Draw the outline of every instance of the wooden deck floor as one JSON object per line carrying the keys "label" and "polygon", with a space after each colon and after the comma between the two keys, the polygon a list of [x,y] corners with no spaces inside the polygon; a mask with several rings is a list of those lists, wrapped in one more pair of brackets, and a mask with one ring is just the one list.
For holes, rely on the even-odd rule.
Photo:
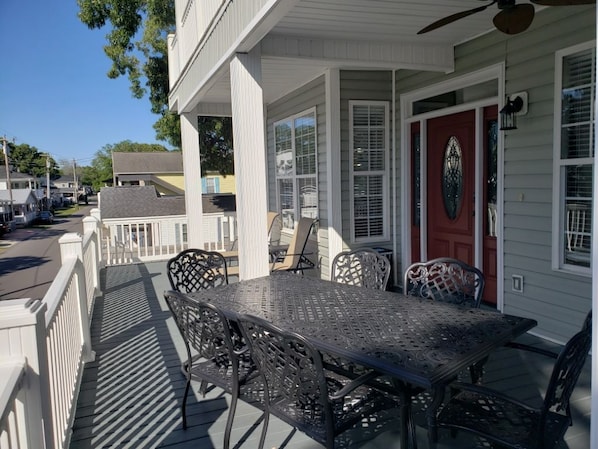
{"label": "wooden deck floor", "polygon": [[[103,295],[97,299],[92,321],[92,337],[97,359],[86,367],[77,408],[70,449],[128,448],[221,449],[229,396],[215,388],[204,398],[191,394],[188,403],[188,429],[182,430],[180,408],[185,380],[180,370],[180,362],[185,357],[182,342],[163,299],[163,291],[169,288],[164,272],[165,262],[145,264],[109,267],[103,271],[101,288]],[[485,383],[529,401],[539,401],[552,367],[551,363],[538,356],[502,348],[490,357],[485,376]],[[590,361],[573,395],[574,426],[567,431],[565,449],[589,449],[590,407]],[[235,417],[231,448],[256,449],[261,429],[261,412],[241,402]],[[386,430],[372,439],[359,428],[342,441],[342,447],[369,449],[399,449],[398,419],[392,415],[385,416]],[[318,449],[322,446],[278,420],[271,419],[265,449]],[[442,433],[439,449],[456,448],[463,449],[479,447],[478,442],[464,435],[455,440]],[[526,334],[523,341],[559,349],[549,343]],[[419,448],[427,448],[425,429],[418,429]]]}

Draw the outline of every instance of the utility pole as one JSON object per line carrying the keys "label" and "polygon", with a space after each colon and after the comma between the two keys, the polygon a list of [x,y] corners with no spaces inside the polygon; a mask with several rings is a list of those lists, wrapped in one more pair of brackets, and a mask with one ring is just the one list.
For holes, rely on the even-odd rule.
{"label": "utility pole", "polygon": [[76,171],[76,161],[77,160],[73,159],[73,172],[74,195],[73,197],[75,206],[76,205],[78,205],[78,187]]}
{"label": "utility pole", "polygon": [[50,158],[49,154],[46,154],[46,210],[50,210],[51,203],[50,182]]}
{"label": "utility pole", "polygon": [[10,170],[8,158],[8,149],[6,137],[4,136],[2,139],[3,144],[3,148],[5,163],[7,183],[7,189],[9,193],[10,220],[10,221],[14,220],[14,216],[13,201],[11,181],[10,174]]}

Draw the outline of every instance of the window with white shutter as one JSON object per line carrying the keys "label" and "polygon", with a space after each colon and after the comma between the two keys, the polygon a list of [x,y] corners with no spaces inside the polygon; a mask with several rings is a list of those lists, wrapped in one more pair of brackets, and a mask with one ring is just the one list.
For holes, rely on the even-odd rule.
{"label": "window with white shutter", "polygon": [[349,105],[350,119],[350,174],[352,194],[351,206],[352,228],[352,238],[354,242],[380,241],[388,239],[388,182],[389,126],[388,122],[389,110],[388,102],[351,101]]}
{"label": "window with white shutter", "polygon": [[557,130],[555,142],[555,173],[557,190],[555,197],[559,199],[555,205],[555,216],[559,216],[559,223],[555,222],[556,246],[554,253],[557,258],[556,268],[560,268],[589,273],[591,253],[592,203],[593,167],[594,153],[594,109],[596,80],[595,69],[595,49],[592,43],[558,52],[556,60],[556,108],[555,129]]}
{"label": "window with white shutter", "polygon": [[274,124],[274,133],[276,153],[276,176],[278,203],[284,229],[293,230],[297,221],[302,217],[318,218],[317,163],[317,147],[316,114],[315,108],[307,111],[285,119]]}

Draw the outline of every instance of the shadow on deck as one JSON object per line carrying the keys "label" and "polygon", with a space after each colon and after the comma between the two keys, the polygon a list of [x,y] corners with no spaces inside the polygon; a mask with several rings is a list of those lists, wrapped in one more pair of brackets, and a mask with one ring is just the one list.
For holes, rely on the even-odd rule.
{"label": "shadow on deck", "polygon": [[[164,271],[165,261],[145,264],[109,267],[102,272],[101,288],[103,295],[97,298],[92,320],[92,337],[96,360],[86,366],[79,396],[70,449],[129,448],[139,449],[162,448],[185,449],[190,448],[221,449],[229,396],[216,389],[209,391],[205,398],[190,393],[187,407],[188,429],[182,430],[180,406],[186,380],[180,370],[180,362],[186,356],[183,344],[163,298],[163,291],[170,288]],[[536,355],[502,348],[492,355],[486,367],[485,383],[527,401],[540,401],[552,368],[552,363]],[[565,449],[585,449],[589,448],[590,410],[590,360],[573,394],[572,403],[574,426],[567,432]],[[240,401],[235,418],[230,448],[257,448],[261,428],[261,412]],[[265,449],[320,449],[320,445],[281,421],[271,418]],[[398,420],[387,416],[388,422],[387,430],[373,439],[365,440],[360,428],[348,435],[350,442],[340,447],[371,449],[399,449]],[[439,449],[455,448],[464,449],[479,447],[476,442],[464,435],[454,441],[446,434],[442,434]],[[521,340],[558,351],[557,346],[526,334]],[[425,429],[419,429],[419,447],[425,449],[427,445]]]}

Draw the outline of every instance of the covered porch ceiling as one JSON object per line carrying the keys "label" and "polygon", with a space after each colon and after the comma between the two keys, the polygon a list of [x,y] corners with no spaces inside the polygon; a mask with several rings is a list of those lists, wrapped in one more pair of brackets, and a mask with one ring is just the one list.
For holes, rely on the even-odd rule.
{"label": "covered porch ceiling", "polygon": [[[456,45],[495,30],[492,19],[501,10],[490,0],[422,0],[412,1],[390,0],[289,0],[281,2],[269,12],[236,48],[236,52],[248,52],[260,43],[262,58],[262,83],[265,104],[269,104],[320,75],[328,68],[351,69],[409,69],[448,72],[453,70],[453,50]],[[228,64],[224,63],[195,97],[206,112],[230,104],[230,77]],[[486,9],[427,33],[418,35],[418,31],[433,22],[446,16],[486,5]],[[547,7],[533,5],[537,14]],[[530,4],[529,0],[518,0],[517,4]]]}

